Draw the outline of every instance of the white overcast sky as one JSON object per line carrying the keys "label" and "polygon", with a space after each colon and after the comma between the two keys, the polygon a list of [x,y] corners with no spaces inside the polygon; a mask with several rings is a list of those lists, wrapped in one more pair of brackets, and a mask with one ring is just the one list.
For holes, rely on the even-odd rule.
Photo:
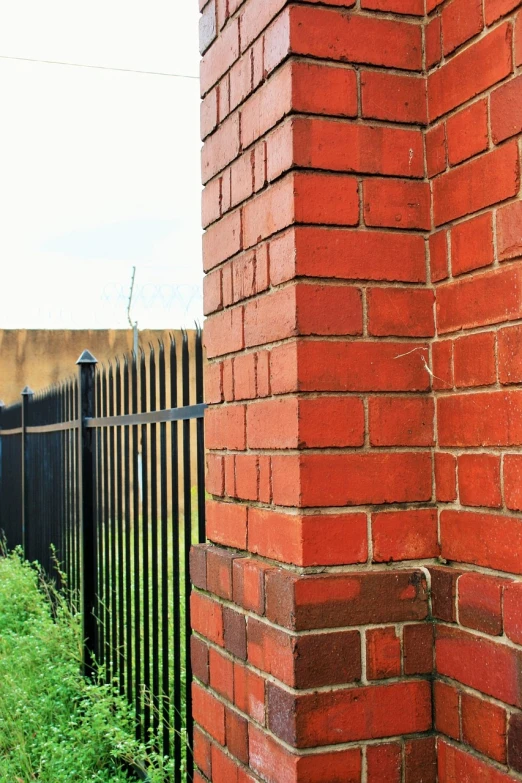
{"label": "white overcast sky", "polygon": [[137,265],[134,316],[140,327],[177,327],[201,318],[201,277],[199,84],[197,80],[4,59],[18,57],[197,76],[199,60],[197,30],[199,14],[197,0],[0,0],[0,283],[1,289],[0,328],[123,328],[127,325],[126,304],[133,265]]}

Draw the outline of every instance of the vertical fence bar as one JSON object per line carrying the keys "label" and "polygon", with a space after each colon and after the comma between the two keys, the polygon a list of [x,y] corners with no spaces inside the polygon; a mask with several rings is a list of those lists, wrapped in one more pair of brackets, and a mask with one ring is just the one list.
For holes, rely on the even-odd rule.
{"label": "vertical fence bar", "polygon": [[[132,704],[133,698],[133,671],[132,660],[133,656],[132,615],[132,594],[131,551],[132,538],[131,521],[131,471],[130,448],[130,427],[126,426],[124,430],[124,498],[125,520],[125,585],[126,639],[125,643],[126,653],[126,693],[128,701]],[[124,415],[128,415],[130,411],[130,370],[128,358],[125,355],[123,369],[124,373],[123,390],[124,401],[123,410]]]}
{"label": "vertical fence bar", "polygon": [[33,391],[26,385],[21,394],[22,398],[22,412],[21,416],[22,420],[22,490],[21,494],[22,506],[22,544],[24,556],[28,557],[29,545],[29,514],[30,492],[30,457],[29,438],[27,430],[29,419],[29,407],[30,401],[33,395]]}
{"label": "vertical fence bar", "polygon": [[[148,477],[149,473],[148,436],[148,425],[144,424],[141,428],[142,446],[142,576],[143,635],[143,680],[144,696],[143,719],[143,735],[145,739],[149,739],[150,717],[150,696],[151,674],[150,649],[149,561],[149,484]],[[145,355],[142,351],[140,359],[140,387],[142,413],[147,410],[147,376]]]}
{"label": "vertical fence bar", "polygon": [[[197,481],[198,503],[198,543],[204,543],[206,534],[205,499],[205,455],[204,432],[204,419],[201,417],[196,420],[197,444]],[[196,404],[202,404],[204,398],[203,367],[204,369],[202,330],[198,327],[196,331],[195,342],[195,370],[196,392]]]}
{"label": "vertical fence bar", "polygon": [[[132,464],[133,486],[133,528],[134,539],[133,543],[134,565],[133,571],[134,587],[134,683],[136,718],[136,737],[139,741],[141,735],[141,717],[142,713],[141,706],[141,631],[142,627],[140,565],[140,488],[141,484],[140,463],[140,430],[139,426],[133,426],[133,453]],[[133,352],[132,359],[131,390],[131,409],[133,413],[138,413],[138,354]]]}
{"label": "vertical fence bar", "polygon": [[[157,733],[159,726],[159,690],[160,686],[159,675],[160,668],[159,653],[159,587],[158,580],[159,576],[158,563],[159,554],[158,543],[158,492],[157,457],[157,424],[150,424],[150,466],[151,524],[151,539],[152,615],[152,722],[154,733]],[[157,408],[156,360],[154,349],[151,344],[149,359],[149,410],[154,412]]]}
{"label": "vertical fence bar", "polygon": [[[178,424],[175,420],[171,425],[172,499],[172,539],[173,561],[173,593],[172,597],[174,626],[173,633],[173,643],[174,695],[173,716],[175,775],[175,783],[181,783],[182,725],[182,689],[181,666],[181,581],[180,556],[180,518],[179,495],[179,449]],[[170,347],[170,408],[176,408],[178,404],[177,348],[174,338],[171,334]]]}
{"label": "vertical fence bar", "polygon": [[[162,661],[161,684],[162,751],[165,756],[170,754],[170,739],[169,726],[170,722],[169,687],[169,584],[168,561],[168,522],[167,471],[167,454],[166,423],[161,423],[160,428],[160,499],[161,507],[160,511],[161,529],[161,570],[160,575],[161,597],[161,653]],[[158,363],[159,381],[159,410],[166,410],[166,373],[165,350],[163,342],[160,342]],[[175,571],[173,567],[172,579],[176,578]]]}
{"label": "vertical fence bar", "polygon": [[93,444],[92,430],[87,427],[87,419],[94,417],[94,387],[96,359],[88,351],[84,351],[79,359],[78,409],[80,426],[79,433],[78,464],[79,486],[79,513],[82,573],[81,578],[81,593],[83,644],[82,673],[86,675],[93,675],[94,653],[96,649],[97,627],[95,612],[96,606],[96,592],[97,572],[95,534],[94,503]]}
{"label": "vertical fence bar", "polygon": [[[185,694],[186,704],[185,710],[187,747],[186,766],[188,779],[192,779],[194,765],[192,752],[193,736],[191,687],[192,673],[190,650],[191,620],[190,615],[190,594],[191,590],[189,558],[192,538],[192,504],[191,481],[191,453],[190,420],[183,420],[183,490],[184,512],[184,578],[185,632],[184,639],[185,643],[184,656],[186,690]],[[182,330],[182,398],[183,406],[190,406],[190,362],[188,338],[187,332]]]}
{"label": "vertical fence bar", "polygon": [[[5,498],[5,488],[4,483],[5,477],[3,440],[2,436],[3,418],[3,414],[5,406],[4,402],[0,400],[0,497]],[[6,526],[4,516],[4,509],[5,505],[2,501],[0,504],[0,556],[2,552],[4,542],[3,539],[6,532]]]}

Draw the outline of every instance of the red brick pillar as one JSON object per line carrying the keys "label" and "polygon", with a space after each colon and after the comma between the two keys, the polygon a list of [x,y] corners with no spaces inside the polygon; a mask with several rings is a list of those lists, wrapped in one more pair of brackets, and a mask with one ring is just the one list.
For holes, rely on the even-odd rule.
{"label": "red brick pillar", "polygon": [[202,63],[203,196],[207,377],[208,505],[208,544],[192,554],[195,745],[198,781],[291,783],[435,781],[431,702],[433,648],[426,566],[439,554],[436,510],[432,503],[433,402],[430,391],[430,340],[434,333],[434,292],[427,286],[426,239],[431,226],[430,189],[425,170],[426,83],[423,73],[424,0],[311,0],[290,5],[284,0],[210,0],[202,6]]}

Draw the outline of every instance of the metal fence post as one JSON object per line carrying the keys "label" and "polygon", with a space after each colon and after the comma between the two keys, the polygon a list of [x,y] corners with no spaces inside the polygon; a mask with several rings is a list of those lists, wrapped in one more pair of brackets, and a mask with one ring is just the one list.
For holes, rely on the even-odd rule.
{"label": "metal fence post", "polygon": [[29,403],[34,393],[27,385],[21,393],[22,399],[21,424],[22,424],[22,491],[21,495],[22,501],[22,544],[24,555],[27,559],[29,552],[28,544],[29,540],[29,495],[30,491],[29,470],[29,441],[27,432],[29,412]]}
{"label": "metal fence post", "polygon": [[95,369],[97,361],[87,349],[81,355],[77,362],[79,369],[78,390],[79,398],[78,402],[79,420],[78,449],[79,515],[81,562],[81,601],[83,645],[82,671],[84,675],[92,675],[97,635],[97,622],[94,614],[96,597],[96,545],[93,452],[93,443],[92,430],[87,427],[87,419],[94,417],[95,407]]}

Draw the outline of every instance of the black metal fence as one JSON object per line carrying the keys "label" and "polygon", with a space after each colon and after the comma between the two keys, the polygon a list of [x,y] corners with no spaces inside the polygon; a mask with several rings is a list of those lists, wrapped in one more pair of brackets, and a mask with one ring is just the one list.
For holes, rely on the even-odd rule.
{"label": "black metal fence", "polygon": [[105,678],[115,682],[136,708],[138,737],[146,741],[152,728],[161,738],[161,753],[174,757],[176,763],[175,782],[193,779],[191,698],[189,574],[188,562],[191,543],[205,541],[203,358],[201,331],[197,330],[193,337],[183,332],[181,347],[173,339],[165,349],[163,343],[99,368],[88,350],[79,358],[79,376],[36,395],[24,388],[21,403],[0,409],[0,524],[10,548],[21,544],[28,559],[38,560],[47,572],[58,580],[63,567],[73,599],[81,606],[84,626],[84,670],[88,675],[97,664]]}

